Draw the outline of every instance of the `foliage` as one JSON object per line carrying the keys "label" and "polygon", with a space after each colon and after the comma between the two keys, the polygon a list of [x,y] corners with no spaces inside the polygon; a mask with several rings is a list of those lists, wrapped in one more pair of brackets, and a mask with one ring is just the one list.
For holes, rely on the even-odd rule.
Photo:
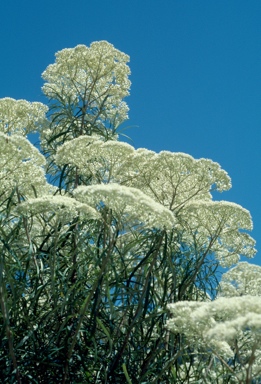
{"label": "foliage", "polygon": [[[43,91],[49,99],[49,106],[7,98],[0,101],[1,179],[0,191],[1,199],[0,227],[1,253],[0,263],[1,339],[0,366],[4,383],[186,383],[196,383],[204,369],[210,371],[216,363],[219,377],[227,377],[214,352],[203,344],[193,344],[189,337],[195,341],[198,336],[193,329],[186,333],[186,327],[193,323],[190,310],[204,308],[203,324],[210,321],[208,332],[213,333],[212,325],[220,325],[212,313],[216,304],[230,298],[220,298],[214,301],[218,287],[218,265],[228,267],[237,263],[242,255],[252,258],[255,254],[254,241],[245,231],[251,230],[252,224],[249,212],[238,205],[224,201],[212,201],[212,191],[227,191],[231,186],[230,178],[218,164],[208,159],[195,159],[187,154],[164,151],[157,153],[144,149],[136,149],[129,144],[118,141],[119,126],[127,117],[128,107],[123,99],[129,94],[129,57],[104,41],[92,43],[89,48],[83,45],[57,52],[55,63],[47,67],[43,74],[44,82]],[[179,307],[168,308],[185,308],[186,316],[181,317],[181,328],[171,319],[167,305],[175,302]],[[27,140],[26,135],[33,131],[39,132],[44,156]],[[242,320],[241,333],[248,327],[249,343],[253,341],[251,324]],[[259,303],[253,313],[259,316]],[[241,308],[248,308],[244,297]]]}

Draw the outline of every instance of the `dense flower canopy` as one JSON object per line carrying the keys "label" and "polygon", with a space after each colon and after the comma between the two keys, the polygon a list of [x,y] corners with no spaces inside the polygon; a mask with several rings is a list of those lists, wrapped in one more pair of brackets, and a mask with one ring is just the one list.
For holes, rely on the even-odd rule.
{"label": "dense flower canopy", "polygon": [[[151,201],[163,207],[165,211],[174,214],[176,224],[182,234],[181,242],[188,244],[191,250],[197,248],[197,252],[212,252],[224,267],[238,262],[240,254],[251,258],[255,255],[254,240],[246,233],[238,230],[252,230],[252,222],[249,212],[238,205],[224,201],[213,202],[211,192],[215,190],[222,191],[231,188],[231,181],[226,172],[216,163],[208,159],[196,159],[184,153],[173,153],[165,151],[158,153],[142,149],[137,149],[126,143],[115,141],[105,141],[97,136],[83,136],[70,140],[59,147],[54,158],[54,163],[62,169],[67,169],[67,178],[69,190],[75,188],[75,182],[69,183],[75,179],[76,172],[78,180],[84,184],[93,183],[92,187],[86,187],[86,195],[97,204],[105,199],[100,196],[101,188],[114,207],[118,206],[118,215],[122,215],[123,211],[116,202],[118,191],[124,202],[124,191],[136,190],[136,200],[140,200],[149,213],[153,212]],[[140,222],[147,222],[147,219],[142,219],[145,209],[137,207],[134,201],[128,205],[129,212],[140,212]],[[164,220],[167,216],[162,215],[160,227],[164,227]],[[112,184],[114,189],[104,186],[104,184]],[[171,227],[167,218],[165,228]]]}
{"label": "dense flower canopy", "polygon": [[241,262],[222,275],[222,278],[219,286],[220,290],[220,296],[228,297],[232,297],[246,295],[261,296],[261,266],[245,262]]}
{"label": "dense flower canopy", "polygon": [[46,212],[57,215],[59,219],[63,218],[63,220],[69,220],[80,215],[86,215],[90,219],[99,219],[100,217],[98,213],[91,207],[89,205],[80,203],[74,199],[69,197],[63,196],[49,196],[47,195],[42,197],[37,198],[29,199],[19,205],[17,211],[20,213],[26,214],[35,215]]}
{"label": "dense flower canopy", "polygon": [[84,45],[79,45],[74,48],[69,49],[65,49],[56,53],[56,62],[48,66],[41,76],[46,82],[42,88],[45,95],[49,98],[55,101],[59,110],[55,116],[59,123],[60,127],[55,127],[60,131],[64,130],[64,125],[66,125],[73,138],[83,134],[90,134],[94,131],[98,131],[100,134],[104,134],[104,129],[108,127],[118,127],[122,122],[128,118],[128,109],[127,105],[123,99],[129,95],[130,82],[128,78],[130,70],[126,63],[129,61],[129,56],[114,48],[114,46],[105,41],[101,41],[92,43],[89,48]]}
{"label": "dense flower canopy", "polygon": [[[199,354],[203,353],[215,356],[219,359],[219,365],[223,365],[224,369],[231,373],[233,378],[247,382],[249,377],[258,377],[261,373],[260,362],[261,364],[261,336],[260,332],[261,326],[261,297],[246,295],[236,299],[235,301],[234,297],[221,297],[213,301],[199,302],[181,302],[167,305],[173,317],[167,321],[167,326],[172,332],[185,334],[187,342],[197,350]],[[209,380],[212,376],[212,372],[216,370],[216,365],[209,364]],[[237,363],[234,365],[225,364],[226,359],[235,359]]]}
{"label": "dense flower canopy", "polygon": [[[118,128],[128,117],[128,107],[125,101],[130,89],[128,57],[105,40],[58,51],[55,62],[47,67],[42,76],[45,82],[42,89],[49,100],[49,105],[5,98],[0,100],[0,319],[1,330],[0,369],[7,382],[43,382],[115,384],[120,383],[206,383],[249,382],[260,374],[261,350],[261,304],[260,291],[261,267],[239,262],[241,256],[252,258],[255,254],[255,241],[248,233],[252,228],[252,220],[249,212],[237,204],[213,199],[213,191],[224,192],[231,188],[231,179],[219,164],[209,159],[195,159],[186,153],[165,151],[157,153],[145,148],[136,148],[118,140]],[[25,138],[30,132],[38,132],[41,144],[41,152]],[[220,266],[234,267],[224,274],[219,285],[216,272]]]}
{"label": "dense flower canopy", "polygon": [[164,228],[168,228],[172,229],[174,227],[175,221],[174,215],[167,209],[163,206],[144,194],[144,193],[137,189],[129,187],[121,186],[117,184],[110,183],[109,185],[104,185],[80,186],[75,190],[74,195],[77,199],[99,209],[101,203],[112,210],[112,211],[118,218],[118,220],[122,220],[128,223],[129,226],[134,225],[138,226],[142,224],[149,227]]}
{"label": "dense flower canopy", "polygon": [[0,100],[0,132],[8,134],[13,134],[26,135],[31,132],[35,132],[46,127],[47,120],[46,118],[46,114],[49,108],[43,104],[39,102],[35,102],[31,103],[25,100],[17,100],[10,98],[4,98]]}
{"label": "dense flower canopy", "polygon": [[14,134],[10,136],[0,132],[0,143],[1,147],[0,160],[0,195],[8,197],[16,187],[18,188],[20,195],[31,197],[37,194],[42,195],[55,189],[47,183],[43,167],[46,161],[44,157],[25,137]]}

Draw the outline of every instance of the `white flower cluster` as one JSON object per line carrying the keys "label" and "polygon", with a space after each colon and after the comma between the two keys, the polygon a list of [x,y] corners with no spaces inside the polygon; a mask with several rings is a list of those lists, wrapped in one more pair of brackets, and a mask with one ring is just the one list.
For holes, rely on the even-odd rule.
{"label": "white flower cluster", "polygon": [[126,143],[115,141],[109,141],[105,142],[101,140],[96,136],[80,136],[80,137],[65,143],[57,151],[55,158],[56,164],[60,166],[67,164],[71,166],[76,166],[79,174],[84,175],[92,176],[93,183],[106,183],[114,181],[118,181],[122,174],[121,169],[122,165],[134,151],[133,147]]}
{"label": "white flower cluster", "polygon": [[117,126],[123,121],[128,118],[128,106],[121,100],[129,95],[130,82],[128,78],[130,70],[126,63],[129,61],[129,56],[115,49],[113,45],[105,41],[93,42],[89,47],[83,45],[79,45],[74,48],[68,49],[64,49],[56,53],[56,62],[48,66],[41,76],[46,82],[42,88],[45,95],[51,99],[61,100],[74,106],[79,107],[78,114],[82,119],[85,113],[87,120],[85,123],[109,122]]}
{"label": "white flower cluster", "polygon": [[221,169],[219,165],[209,160],[204,159],[196,160],[189,155],[182,153],[175,153],[163,151],[158,154],[142,149],[136,151],[132,158],[129,158],[123,166],[127,185],[139,188],[144,192],[154,198],[162,204],[173,211],[179,211],[189,200],[209,200],[211,197],[210,192],[214,186],[220,191],[229,189],[231,185],[230,179],[225,171]]}
{"label": "white flower cluster", "polygon": [[111,183],[111,184],[102,185],[80,186],[73,192],[76,199],[84,203],[86,203],[96,208],[98,208],[105,205],[105,206],[113,211],[113,215],[118,218],[121,222],[124,221],[130,226],[134,225],[138,226],[142,225],[150,227],[163,228],[173,228],[175,221],[174,215],[169,210],[146,195],[138,189],[133,188]]}
{"label": "white flower cluster", "polygon": [[[172,316],[167,322],[167,328],[175,333],[180,333],[186,336],[188,344],[200,352],[211,354],[219,358],[220,365],[225,361],[236,356],[237,364],[233,367],[235,374],[239,373],[244,376],[247,372],[249,365],[251,365],[253,376],[261,373],[259,364],[261,357],[261,297],[255,296],[243,296],[236,299],[232,297],[220,297],[214,301],[202,302],[191,302],[185,301],[167,305]],[[224,367],[228,367],[225,363]]]}
{"label": "white flower cluster", "polygon": [[45,163],[45,158],[25,137],[16,135],[7,135],[0,132],[0,144],[1,148],[0,157],[0,194],[7,196],[17,187],[21,195],[29,197],[34,195],[36,190],[38,195],[44,194],[53,189],[53,187],[48,184],[42,167]]}
{"label": "white flower cluster", "polygon": [[179,217],[181,226],[186,229],[185,234],[187,243],[196,242],[198,249],[201,247],[206,249],[207,244],[209,244],[209,250],[215,253],[216,258],[219,260],[221,265],[225,266],[229,266],[238,262],[241,254],[252,259],[256,252],[254,248],[255,242],[248,234],[240,230],[252,230],[252,222],[250,214],[247,210],[236,204],[224,201],[190,201],[183,209]]}
{"label": "white flower cluster", "polygon": [[105,182],[112,180],[121,184],[139,189],[157,201],[173,211],[178,211],[191,200],[211,200],[210,192],[214,187],[221,191],[229,189],[231,185],[230,179],[226,172],[220,168],[219,164],[207,159],[202,159],[196,160],[192,157],[183,153],[175,153],[163,151],[158,154],[154,152],[143,149],[136,150],[131,146],[125,143],[108,141],[94,140],[87,136],[82,136],[66,143],[58,149],[55,162],[59,165],[72,164],[78,167],[81,174],[100,174],[101,169],[106,169],[107,179],[103,180]]}
{"label": "white flower cluster", "polygon": [[39,102],[33,102],[31,103],[25,100],[17,100],[10,98],[4,98],[0,100],[0,132],[8,134],[13,134],[26,135],[31,132],[42,130],[47,125],[46,114],[49,108],[43,104]]}
{"label": "white flower cluster", "polygon": [[220,289],[219,296],[232,297],[246,295],[261,296],[261,266],[253,264],[246,262],[240,262],[233,268],[232,268],[227,272],[223,274],[219,287]]}
{"label": "white flower cluster", "polygon": [[236,204],[225,202],[213,202],[210,193],[211,189],[225,190],[230,188],[231,182],[227,174],[218,164],[207,159],[196,160],[192,157],[183,153],[174,153],[163,151],[158,154],[145,149],[135,149],[128,144],[116,141],[109,141],[105,142],[97,136],[80,136],[61,145],[55,157],[55,163],[61,167],[66,164],[77,168],[77,174],[91,177],[92,183],[117,183],[140,191],[175,214],[183,242],[190,246],[191,250],[195,248],[196,241],[197,252],[213,252],[223,266],[229,266],[237,262],[242,254],[252,258],[256,252],[254,248],[255,242],[249,235],[239,230],[252,230],[252,222],[249,212]]}
{"label": "white flower cluster", "polygon": [[55,214],[60,220],[70,220],[77,216],[81,216],[88,219],[99,219],[100,217],[99,213],[89,205],[79,202],[73,198],[68,197],[59,195],[51,196],[46,195],[38,198],[29,199],[26,201],[20,204],[17,208],[18,213],[26,214],[35,215],[46,213],[53,215]]}

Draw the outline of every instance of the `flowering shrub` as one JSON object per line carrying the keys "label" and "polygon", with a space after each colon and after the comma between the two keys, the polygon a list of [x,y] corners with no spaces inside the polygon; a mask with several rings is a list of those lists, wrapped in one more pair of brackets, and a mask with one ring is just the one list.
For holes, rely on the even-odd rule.
{"label": "flowering shrub", "polygon": [[[242,277],[248,267],[241,263],[225,274],[219,286],[216,272],[219,265],[229,267],[237,263],[242,255],[251,258],[255,255],[254,241],[247,232],[253,228],[249,212],[237,204],[224,201],[213,201],[212,191],[227,191],[231,186],[230,178],[220,165],[208,159],[195,159],[188,154],[164,151],[157,153],[143,148],[137,149],[118,140],[118,128],[127,118],[128,108],[124,98],[129,95],[129,57],[104,41],[57,52],[55,63],[48,66],[43,75],[43,91],[49,100],[48,106],[7,98],[0,100],[0,180],[0,241],[0,313],[1,333],[0,366],[4,383],[157,383],[248,382],[259,375],[260,300],[258,286],[251,290],[251,275],[260,276],[257,268],[248,272],[247,283]],[[29,142],[25,135],[37,131],[41,141],[42,153]]]}

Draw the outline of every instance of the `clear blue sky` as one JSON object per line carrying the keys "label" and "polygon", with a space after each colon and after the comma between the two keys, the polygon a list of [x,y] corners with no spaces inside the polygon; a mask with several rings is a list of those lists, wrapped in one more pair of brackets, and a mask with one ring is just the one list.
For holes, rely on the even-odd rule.
{"label": "clear blue sky", "polygon": [[[92,41],[105,40],[131,56],[132,81],[131,96],[126,100],[130,107],[130,121],[126,124],[134,127],[126,132],[132,138],[134,147],[145,147],[156,151],[165,150],[185,152],[197,158],[205,157],[219,162],[232,178],[233,187],[231,191],[221,194],[220,198],[238,203],[250,210],[254,221],[253,235],[257,241],[257,248],[261,249],[261,153],[260,149],[261,127],[261,0],[101,0],[97,1],[79,0],[72,2],[61,0],[15,0],[11,1],[3,0],[0,5],[1,22],[0,27],[0,97],[9,97],[46,102],[41,93],[41,74],[47,65],[54,62],[54,52],[80,44],[89,45]],[[261,251],[253,261],[261,265]]]}

